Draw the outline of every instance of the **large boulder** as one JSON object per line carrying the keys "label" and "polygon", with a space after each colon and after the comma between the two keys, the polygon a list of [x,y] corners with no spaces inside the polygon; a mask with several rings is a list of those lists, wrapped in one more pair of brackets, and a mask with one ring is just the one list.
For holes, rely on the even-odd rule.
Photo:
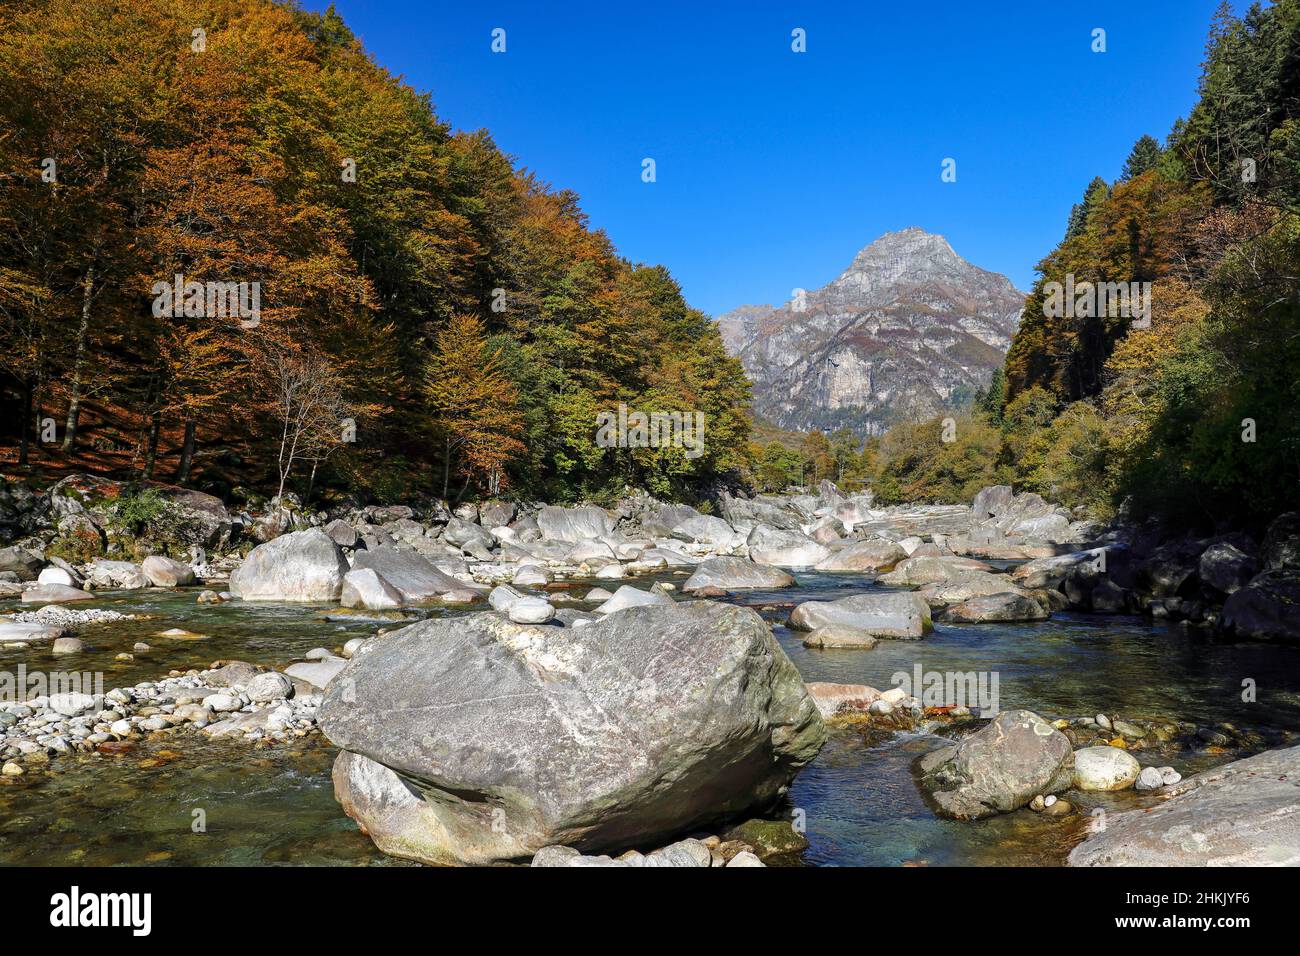
{"label": "large boulder", "polygon": [[995,518],[1007,512],[1011,506],[1015,496],[1010,485],[987,486],[975,495],[972,507],[973,516],[977,520],[982,521],[989,518]]}
{"label": "large boulder", "polygon": [[1232,594],[1251,580],[1258,570],[1257,561],[1230,542],[1219,542],[1210,546],[1201,554],[1198,565],[1198,573],[1202,582],[1223,594]]}
{"label": "large boulder", "polygon": [[709,546],[718,551],[729,551],[739,547],[745,543],[745,536],[738,533],[725,521],[718,517],[703,515],[695,515],[681,522],[672,529],[672,535],[681,540]]}
{"label": "large boulder", "polygon": [[250,601],[318,602],[336,602],[340,596],[344,578],[349,569],[341,550],[334,540],[321,529],[311,529],[280,536],[253,549],[242,564],[230,576],[229,589],[234,596]]}
{"label": "large boulder", "polygon": [[1068,578],[1081,574],[1092,575],[1099,573],[1105,559],[1103,548],[1034,559],[1011,570],[1011,578],[1018,586],[1031,589],[1038,588],[1058,589]]}
{"label": "large boulder", "polygon": [[489,530],[509,525],[514,518],[517,510],[514,502],[494,500],[481,503],[479,507],[479,516],[482,527]]}
{"label": "large boulder", "polygon": [[976,571],[963,571],[949,579],[924,586],[917,593],[933,607],[939,607],[967,602],[975,598],[1001,594],[1014,594],[1027,598],[1027,593],[1012,584],[1007,575]]}
{"label": "large boulder", "polygon": [[333,683],[320,709],[320,726],[342,753],[336,766],[336,792],[345,809],[388,853],[432,864],[479,863],[526,859],[547,845],[566,845],[588,852],[661,844],[666,839],[774,802],[826,739],[823,723],[797,672],[756,613],[717,602],[635,608],[579,628],[519,625],[492,613],[421,622],[367,644]]}
{"label": "large boulder", "polygon": [[934,802],[939,815],[960,819],[978,819],[1023,808],[1037,795],[1058,793],[1071,787],[1074,754],[1068,738],[1037,715],[1025,709],[1000,713],[990,724],[952,746],[941,748],[922,757],[918,765],[921,785]]}
{"label": "large boulder", "polygon": [[1107,814],[1104,828],[1098,828],[1071,852],[1068,863],[1075,866],[1138,866],[1159,868],[1177,866],[1298,866],[1300,857],[1300,747],[1290,747],[1234,761],[1174,783],[1161,792],[1164,801],[1150,808]]}
{"label": "large boulder", "polygon": [[782,567],[812,567],[829,557],[830,551],[801,532],[782,530],[764,525],[756,525],[749,534],[747,540],[750,557],[757,562]]}
{"label": "large boulder", "polygon": [[1244,587],[1238,589],[1227,598],[1219,618],[1222,631],[1238,638],[1300,645],[1300,572],[1285,570],[1270,570],[1259,574]]}
{"label": "large boulder", "polygon": [[49,604],[68,603],[94,599],[95,595],[72,586],[57,584],[42,584],[22,592],[21,601],[25,603],[34,603]]}
{"label": "large boulder", "polygon": [[1265,568],[1272,570],[1300,570],[1300,512],[1290,512],[1280,516],[1271,523],[1266,532],[1261,551],[1262,560]]}
{"label": "large boulder", "polygon": [[907,552],[896,542],[882,538],[873,538],[851,544],[831,554],[816,565],[816,570],[838,572],[873,572],[887,571],[907,558]]}
{"label": "large boulder", "polygon": [[345,607],[362,608],[370,610],[395,609],[403,606],[404,600],[402,593],[371,568],[354,569],[345,575],[340,595],[340,603]]}
{"label": "large boulder", "polygon": [[794,585],[795,581],[791,575],[777,568],[736,557],[718,557],[708,559],[697,566],[695,571],[682,585],[682,590],[688,592],[714,587],[726,590],[783,588]]}
{"label": "large boulder", "polygon": [[878,638],[907,639],[920,639],[933,626],[928,605],[914,593],[879,592],[853,596],[829,602],[819,601],[804,602],[793,610],[790,621],[791,627],[810,630],[836,625],[855,629]]}
{"label": "large boulder", "polygon": [[543,539],[573,543],[590,539],[601,538],[613,532],[616,520],[602,509],[591,506],[568,508],[547,505],[541,508],[536,516],[536,521]]}
{"label": "large boulder", "polygon": [[148,587],[152,584],[139,565],[125,561],[97,559],[87,567],[87,579],[92,586],[98,589],[114,589],[133,590]]}
{"label": "large boulder", "polygon": [[917,587],[950,580],[967,571],[991,571],[991,566],[980,560],[952,555],[925,555],[915,554],[896,565],[892,570],[880,577],[880,582],[895,587]]}
{"label": "large boulder", "polygon": [[1031,596],[1022,592],[1005,591],[972,597],[949,607],[943,612],[942,620],[949,623],[1029,622],[1044,620],[1050,616],[1050,612]]}
{"label": "large boulder", "polygon": [[45,562],[38,554],[20,547],[7,547],[0,550],[0,572],[10,572],[16,575],[19,581],[31,581],[36,580]]}
{"label": "large boulder", "polygon": [[144,559],[141,565],[141,571],[153,587],[169,588],[194,584],[196,579],[193,569],[188,565],[162,555],[153,555]]}
{"label": "large boulder", "polygon": [[406,602],[415,602],[432,599],[452,591],[478,588],[441,571],[423,555],[411,549],[390,545],[384,545],[357,552],[353,565],[354,570],[370,569],[400,592]]}

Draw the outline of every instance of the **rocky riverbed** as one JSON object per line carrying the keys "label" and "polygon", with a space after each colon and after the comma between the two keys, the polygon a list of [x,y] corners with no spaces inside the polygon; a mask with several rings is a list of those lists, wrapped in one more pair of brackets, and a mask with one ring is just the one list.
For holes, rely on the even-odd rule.
{"label": "rocky riverbed", "polygon": [[[326,841],[351,843],[347,861],[529,862],[540,865],[754,865],[779,862],[903,864],[1063,862],[1075,846],[1095,846],[1124,811],[1199,796],[1177,825],[1213,811],[1216,788],[1199,786],[1196,774],[1263,751],[1286,763],[1300,724],[1300,655],[1263,612],[1250,641],[1224,624],[1236,592],[1291,577],[1295,549],[1285,515],[1253,555],[1241,539],[1142,553],[1134,541],[1076,520],[1034,497],[991,488],[968,507],[880,508],[830,487],[795,498],[724,499],[718,516],[638,498],[615,510],[489,504],[452,510],[359,509],[332,516],[279,507],[276,519],[202,523],[202,554],[69,561],[56,556],[63,527],[95,525],[94,504],[0,552],[11,614],[0,619],[0,666],[8,675],[91,674],[103,684],[75,689],[27,684],[0,703],[0,813],[22,847],[0,859],[28,859],[42,847],[63,863],[63,827],[134,840],[144,858],[209,862],[239,848],[169,850],[140,813],[42,813],[79,787],[126,796],[134,772],[143,786],[162,767],[178,768],[143,798],[170,807],[181,791],[232,823],[242,815],[228,788],[259,794],[306,862],[323,852],[292,820],[306,792],[317,809],[326,791],[343,806]],[[276,862],[284,842],[259,836],[243,846],[243,858]],[[1075,862],[1125,862],[1123,852],[1079,850]],[[1272,856],[1285,856],[1297,832],[1270,833]],[[1274,812],[1285,792],[1259,794],[1255,814]],[[219,751],[227,767],[201,769]]]}

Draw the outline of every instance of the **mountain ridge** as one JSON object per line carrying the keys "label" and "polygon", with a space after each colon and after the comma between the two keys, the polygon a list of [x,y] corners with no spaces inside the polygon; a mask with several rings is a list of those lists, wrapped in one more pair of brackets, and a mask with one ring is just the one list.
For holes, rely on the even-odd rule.
{"label": "mountain ridge", "polygon": [[740,358],[754,386],[754,414],[780,427],[800,430],[848,428],[861,435],[877,434],[900,419],[930,417],[964,403],[1000,366],[1018,323],[1024,296],[1005,276],[976,266],[959,255],[943,236],[912,226],[882,235],[857,252],[849,266],[834,279],[779,306],[744,304],[716,319],[727,351]]}

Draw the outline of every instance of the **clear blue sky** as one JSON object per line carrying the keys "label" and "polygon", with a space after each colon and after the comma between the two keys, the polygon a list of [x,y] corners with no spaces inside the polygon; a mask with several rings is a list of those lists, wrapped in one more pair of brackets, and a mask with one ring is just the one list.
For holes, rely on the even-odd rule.
{"label": "clear blue sky", "polygon": [[[1093,175],[1115,179],[1132,144],[1144,132],[1163,139],[1173,121],[1192,107],[1213,0],[1034,0],[805,3],[747,2],[446,2],[442,0],[337,0],[335,7],[380,63],[432,97],[439,115],[458,129],[487,128],[503,149],[554,186],[575,189],[593,225],[606,231],[628,259],[669,266],[693,305],[715,315],[742,303],[782,302],[794,287],[815,288],[834,278],[861,248],[883,232],[914,225],[945,235],[960,255],[1028,289],[1035,265],[1060,239],[1069,210]],[[807,53],[791,52],[791,29],[806,29]],[[957,182],[940,182],[941,161],[957,160]],[[491,53],[491,31],[505,28],[507,53]],[[657,161],[657,183],[641,182],[644,157]],[[1095,27],[1106,29],[1107,53],[1090,51]],[[304,0],[303,6],[321,11],[328,3]]]}

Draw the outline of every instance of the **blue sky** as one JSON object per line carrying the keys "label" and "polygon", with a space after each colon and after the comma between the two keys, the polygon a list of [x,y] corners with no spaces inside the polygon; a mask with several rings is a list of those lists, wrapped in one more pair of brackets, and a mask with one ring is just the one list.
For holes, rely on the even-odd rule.
{"label": "blue sky", "polygon": [[[458,129],[487,128],[503,149],[554,186],[576,190],[593,225],[606,231],[628,259],[669,266],[693,305],[715,315],[740,304],[784,301],[795,287],[815,288],[836,277],[860,248],[882,233],[912,225],[945,235],[960,255],[1028,289],[1035,265],[1060,239],[1069,210],[1093,175],[1116,178],[1133,142],[1144,132],[1162,138],[1193,103],[1208,24],[1218,0],[926,2],[883,3],[669,2],[443,2],[439,0],[337,0],[335,7],[380,63],[432,97],[439,115]],[[806,30],[807,53],[791,52],[791,30]],[[941,162],[956,159],[957,182],[941,182]],[[491,52],[492,30],[506,30],[506,53]],[[1106,53],[1092,53],[1092,30],[1106,30]],[[656,162],[657,182],[642,182],[642,159]],[[309,10],[329,4],[303,0]]]}

